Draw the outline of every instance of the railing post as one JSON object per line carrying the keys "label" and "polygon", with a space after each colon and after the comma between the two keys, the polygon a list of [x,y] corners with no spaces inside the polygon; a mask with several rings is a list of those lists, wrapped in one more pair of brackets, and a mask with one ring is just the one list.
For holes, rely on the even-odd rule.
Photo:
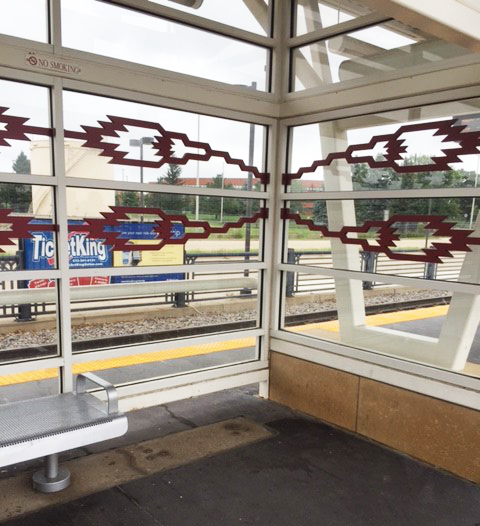
{"label": "railing post", "polygon": [[[174,294],[174,307],[177,308],[182,308],[186,307],[186,293],[184,292],[179,292]],[[187,260],[187,256],[185,250],[184,252],[184,264],[185,264]],[[187,274],[183,273],[183,275],[182,279],[185,280]]]}
{"label": "railing post", "polygon": [[[243,287],[245,288],[241,289],[240,294],[242,296],[247,296],[252,294],[252,290],[247,287]],[[244,254],[245,262],[248,262],[250,258],[250,251],[249,253],[250,247],[250,243],[248,239],[248,246],[246,242],[246,249],[248,249],[248,253],[247,250]],[[249,270],[245,268],[244,273],[244,277],[248,277],[249,275]],[[251,225],[247,224],[248,228]]]}
{"label": "railing post", "polygon": [[[32,308],[31,304],[19,304],[18,309],[18,314],[16,317],[16,321],[21,322],[33,321],[32,314]],[[24,270],[25,266],[25,253],[23,239],[19,239],[19,249],[16,253],[17,261],[17,270]],[[28,280],[18,280],[17,285],[18,289],[28,289]]]}
{"label": "railing post", "polygon": [[185,292],[181,292],[179,293],[175,293],[174,298],[174,307],[177,308],[182,308],[186,307],[186,296]]}
{"label": "railing post", "polygon": [[[295,272],[287,272],[286,283],[286,297],[294,297],[295,281]],[[296,257],[294,249],[288,249],[287,256],[287,264],[296,264]]]}
{"label": "railing post", "polygon": [[437,275],[437,263],[427,262],[425,264],[424,275],[424,279],[435,280]]}
{"label": "railing post", "polygon": [[[361,254],[361,272],[373,273],[376,271],[378,254],[377,252],[363,251]],[[371,290],[374,286],[374,282],[370,281],[363,281],[363,290]]]}

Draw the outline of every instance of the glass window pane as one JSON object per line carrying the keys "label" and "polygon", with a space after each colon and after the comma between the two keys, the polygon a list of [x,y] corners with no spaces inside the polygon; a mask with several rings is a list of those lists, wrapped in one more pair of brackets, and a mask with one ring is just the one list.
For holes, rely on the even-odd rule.
{"label": "glass window pane", "polygon": [[50,126],[49,92],[47,88],[3,80],[0,80],[0,172],[9,173],[44,175],[52,175],[51,142],[53,131]]}
{"label": "glass window pane", "polygon": [[[453,293],[447,289],[443,292],[423,289],[421,283],[416,287],[408,287],[377,282],[373,290],[363,288],[362,281],[351,278],[330,278],[325,276],[302,273],[293,273],[293,281],[312,284],[330,281],[330,289],[312,292],[305,289],[294,298],[286,298],[284,323],[286,331],[312,338],[330,341],[361,349],[435,366],[469,375],[480,376],[480,333],[477,329],[479,315],[475,306],[475,295]],[[477,322],[472,324],[468,316],[473,316]]]}
{"label": "glass window pane", "polygon": [[144,344],[149,346],[145,352],[150,352],[156,343],[167,340],[192,338],[203,335],[246,330],[259,327],[258,311],[258,271],[249,271],[246,277],[243,271],[225,271],[213,273],[202,272],[197,266],[192,272],[180,274],[162,273],[157,274],[112,276],[109,284],[100,284],[82,277],[77,281],[72,280],[72,325],[73,351],[77,353],[122,347],[140,346],[140,353]]}
{"label": "glass window pane", "polygon": [[242,200],[210,196],[197,196],[191,196],[176,194],[122,192],[110,190],[67,188],[67,210],[69,217],[71,268],[94,268],[98,267],[178,265],[190,260],[197,254],[204,254],[204,258],[211,256],[210,262],[245,259],[257,260],[262,258],[259,249],[260,234],[266,211],[260,200]]}
{"label": "glass window pane", "polygon": [[367,78],[373,81],[400,70],[413,66],[424,65],[470,54],[470,51],[457,45],[439,40],[418,30],[395,21],[341,35],[292,50],[292,92],[362,78]]}
{"label": "glass window pane", "polygon": [[231,26],[264,35],[269,35],[270,31],[269,8],[270,0],[261,0],[250,5],[240,0],[229,0],[228,9],[225,8],[225,0],[150,0],[152,3],[159,4],[194,14],[207,19],[217,21]]}
{"label": "glass window pane", "polygon": [[119,357],[113,359],[99,360],[81,363],[74,365],[74,373],[90,371],[95,372],[100,370],[101,377],[116,385],[159,378],[206,369],[256,360],[258,356],[255,337],[242,337],[238,334],[236,337],[223,340],[219,342],[197,344],[185,342],[185,346],[159,350]]}
{"label": "glass window pane", "polygon": [[50,357],[58,355],[57,321],[57,300],[56,279],[35,279],[32,273],[32,279],[28,280],[0,281],[0,330],[1,334],[0,345],[0,362],[13,362]]}
{"label": "glass window pane", "polygon": [[58,394],[59,390],[59,386],[58,369],[53,368],[41,369],[19,373],[15,373],[7,375],[0,375],[0,403],[5,403],[31,399],[43,396],[48,396]]}
{"label": "glass window pane", "polygon": [[56,227],[53,214],[53,192],[51,187],[35,185],[4,183],[0,183],[0,263],[0,270],[37,270],[52,269],[56,268],[55,251],[55,235]]}
{"label": "glass window pane", "polygon": [[267,78],[268,51],[267,49],[167,20],[92,0],[62,0],[63,44],[68,47],[145,65],[236,85],[250,86],[255,82],[257,90],[268,91]]}
{"label": "glass window pane", "polygon": [[480,167],[480,154],[477,146],[480,127],[480,100],[478,98],[361,116],[329,122],[294,127],[291,131],[290,173],[285,176],[290,191],[296,192],[332,190],[399,190],[419,188],[465,188],[468,195],[468,189],[477,186]]}
{"label": "glass window pane", "polygon": [[284,211],[284,218],[288,220],[288,246],[290,253],[287,260],[298,264],[421,278],[472,283],[478,283],[476,272],[479,264],[480,250],[480,219],[477,199],[464,197],[456,198],[377,199],[338,201],[292,201],[289,212]]}
{"label": "glass window pane", "polygon": [[15,0],[14,2],[7,0],[0,0],[0,9],[2,14],[0,18],[0,33],[12,36],[43,42],[48,42],[47,4],[45,0]]}
{"label": "glass window pane", "polygon": [[300,35],[312,32],[316,30],[333,26],[368,14],[372,12],[369,8],[363,5],[356,0],[319,0],[315,2],[303,0],[295,0],[295,35]]}
{"label": "glass window pane", "polygon": [[195,114],[114,99],[65,91],[64,95],[65,157],[67,176],[124,181],[246,190],[261,190],[268,177],[264,170],[266,130],[264,126]]}

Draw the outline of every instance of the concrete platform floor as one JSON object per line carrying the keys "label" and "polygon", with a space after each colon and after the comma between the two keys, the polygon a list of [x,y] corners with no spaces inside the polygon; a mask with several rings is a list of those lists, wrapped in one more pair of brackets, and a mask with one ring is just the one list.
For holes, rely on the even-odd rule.
{"label": "concrete platform floor", "polygon": [[[174,468],[143,477],[73,501],[60,504],[2,523],[11,526],[205,526],[258,525],[287,526],[297,525],[356,526],[480,526],[480,487],[437,470],[429,466],[270,402],[257,398],[254,385],[223,392],[130,413],[130,430],[126,436],[104,445],[98,445],[71,453],[71,457],[86,455],[157,437],[164,436],[241,416],[266,426],[273,433],[258,442],[204,457]],[[2,476],[14,476],[15,470]]]}

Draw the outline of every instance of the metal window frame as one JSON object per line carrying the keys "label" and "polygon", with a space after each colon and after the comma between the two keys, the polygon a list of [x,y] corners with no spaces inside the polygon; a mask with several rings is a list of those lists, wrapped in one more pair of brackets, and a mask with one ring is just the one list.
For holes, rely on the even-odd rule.
{"label": "metal window frame", "polygon": [[[288,87],[286,99],[294,101],[300,98],[309,97],[316,95],[335,94],[340,91],[357,88],[365,88],[377,82],[382,82],[398,80],[421,74],[438,72],[457,66],[472,66],[480,63],[480,57],[469,54],[467,56],[443,60],[428,64],[416,65],[387,73],[383,72],[370,76],[297,90],[293,88],[294,83],[293,54],[297,49],[318,43],[334,37],[390,22],[393,18],[374,12],[345,22],[296,36],[291,36],[287,42],[289,62]],[[292,4],[292,23],[294,19],[295,0],[291,0]]]}
{"label": "metal window frame", "polygon": [[[143,381],[119,388],[122,409],[131,409],[254,382],[259,383],[261,396],[268,396],[268,353],[270,349],[358,374],[475,408],[480,392],[480,380],[427,366],[285,332],[279,329],[283,284],[281,276],[292,268],[280,262],[285,249],[283,227],[278,211],[283,201],[298,199],[360,199],[373,197],[363,192],[332,192],[313,195],[293,194],[284,191],[279,176],[286,169],[289,146],[288,129],[293,126],[430,103],[479,96],[480,60],[454,60],[442,65],[442,70],[421,67],[413,71],[417,74],[417,85],[403,71],[396,77],[377,83],[352,83],[347,87],[338,85],[288,94],[289,48],[338,34],[339,28],[335,27],[298,37],[289,37],[291,11],[290,2],[276,1],[272,37],[265,37],[210,21],[204,22],[197,16],[149,4],[147,11],[183,23],[272,49],[272,93],[262,93],[226,84],[69,49],[62,47],[60,0],[49,0],[51,27],[51,43],[47,44],[4,35],[0,35],[0,78],[50,87],[55,93],[52,109],[57,123],[61,117],[61,88],[149,103],[166,107],[233,119],[267,126],[267,166],[274,177],[266,191],[248,193],[231,190],[224,193],[200,188],[191,192],[197,195],[218,195],[267,200],[272,211],[264,226],[265,261],[223,265],[216,264],[200,267],[212,271],[250,268],[263,274],[262,295],[269,299],[262,310],[262,328],[252,330],[261,345],[259,361],[225,366],[152,381]],[[73,364],[94,356],[71,355],[71,354],[0,365],[0,375],[46,368],[61,368],[64,390],[68,390]],[[35,271],[35,277],[51,277],[62,282],[59,288],[60,312],[59,332],[64,340],[69,336],[69,314],[65,317],[69,296],[66,285],[71,276],[93,275],[93,269],[67,269],[64,246],[61,269],[49,271]],[[81,78],[72,78],[58,73],[34,71],[25,64],[25,55],[29,50],[80,63],[83,73]],[[62,168],[57,158],[55,176],[28,175],[23,179],[26,183],[50,186],[55,191],[58,217],[67,218],[62,196],[68,186],[90,187],[93,181],[57,175]],[[367,15],[342,25],[341,32],[361,29],[363,25],[385,21],[385,17]],[[144,9],[147,0],[117,0],[122,6]],[[4,279],[30,279],[32,272],[3,272]],[[224,333],[189,339],[189,344],[224,338]],[[117,186],[127,190],[146,190],[140,183],[125,183]],[[419,197],[418,191],[395,192],[387,197]],[[98,180],[93,183],[100,188],[117,187],[116,183]],[[472,285],[448,283],[449,287],[470,292]],[[138,352],[139,346],[112,351],[112,354]],[[0,182],[14,182],[13,174],[0,174]],[[158,191],[175,194],[178,190],[159,186]],[[439,188],[435,195],[442,198],[447,192]],[[141,269],[142,274],[156,272],[146,267]],[[328,269],[336,275],[350,272]],[[375,87],[378,91],[372,103],[372,91]],[[385,198],[384,193],[376,192],[374,197]],[[185,267],[176,266],[168,269],[172,272]],[[130,269],[128,273],[140,273],[140,269]],[[379,275],[378,280],[385,281],[386,275]],[[359,280],[359,273],[348,276]],[[165,343],[180,346],[185,342]],[[312,272],[312,267],[305,267],[305,272]],[[429,288],[436,288],[430,281]]]}
{"label": "metal window frame", "polygon": [[[480,294],[480,285],[457,282],[436,281],[377,273],[369,273],[346,270],[283,263],[286,259],[287,240],[286,220],[278,234],[282,240],[282,257],[276,267],[279,277],[276,287],[276,310],[272,320],[275,328],[271,333],[271,350],[312,362],[336,368],[465,406],[480,409],[480,379],[459,372],[440,369],[433,366],[346,345],[286,331],[283,326],[283,314],[285,306],[285,276],[287,272],[298,272],[309,275],[320,275],[338,278],[360,280],[373,280],[388,284],[401,285],[430,290],[445,290],[469,294]],[[286,144],[290,142],[291,132],[294,127],[309,124],[317,124],[334,120],[422,106],[439,104],[480,97],[480,86],[478,85],[424,94],[365,104],[355,108],[348,106],[289,117],[282,120]],[[480,196],[480,188],[454,188],[360,191],[287,192],[283,186],[278,197],[285,206],[290,201],[374,199],[473,197]],[[289,147],[285,147],[285,171],[287,171]]]}

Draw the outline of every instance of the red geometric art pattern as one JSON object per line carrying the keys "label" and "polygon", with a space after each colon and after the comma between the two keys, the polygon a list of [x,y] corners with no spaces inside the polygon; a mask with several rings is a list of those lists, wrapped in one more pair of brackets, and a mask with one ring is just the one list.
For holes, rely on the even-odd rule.
{"label": "red geometric art pattern", "polygon": [[[385,254],[389,259],[430,263],[442,263],[442,258],[448,258],[453,257],[451,251],[471,252],[470,246],[480,245],[480,238],[472,236],[473,230],[460,229],[454,230],[455,223],[445,221],[447,216],[411,215],[395,215],[385,221],[367,221],[361,226],[354,227],[350,226],[344,226],[338,231],[329,230],[327,226],[314,224],[312,220],[302,219],[300,215],[285,208],[281,211],[282,220],[293,220],[296,224],[306,226],[310,231],[320,232],[322,236],[326,238],[339,239],[343,244],[360,245],[364,251],[376,252]],[[422,254],[417,254],[396,252],[391,249],[400,238],[397,232],[399,225],[407,222],[412,223],[423,223],[425,229],[431,231],[431,236],[446,237],[450,238],[448,242],[431,242],[432,248],[421,248]],[[375,240],[377,244],[371,244],[369,239],[362,239],[349,237],[350,234],[367,233],[372,230],[376,231]]]}
{"label": "red geometric art pattern", "polygon": [[[461,162],[459,156],[480,154],[480,129],[473,129],[467,132],[468,127],[461,118],[400,126],[395,133],[375,136],[366,144],[350,145],[345,151],[330,153],[325,159],[314,161],[312,165],[300,168],[297,172],[283,174],[283,185],[289,185],[293,179],[300,179],[304,174],[315,172],[318,167],[328,166],[335,160],[343,159],[350,164],[367,163],[370,168],[392,168],[397,174],[436,171],[451,171],[449,164]],[[434,131],[433,136],[444,136],[440,143],[457,143],[458,147],[441,149],[443,155],[431,157],[431,164],[413,165],[397,164],[403,160],[402,154],[408,154],[404,139],[399,138],[404,134],[422,131]],[[355,152],[370,150],[380,143],[385,143],[384,148],[386,152],[383,160],[376,160],[372,155],[354,156]]]}
{"label": "red geometric art pattern", "polygon": [[0,228],[0,252],[6,252],[1,246],[11,246],[17,244],[12,240],[17,239],[28,239],[33,238],[32,232],[53,232],[57,231],[57,225],[53,224],[30,224],[34,217],[16,216],[11,215],[14,211],[10,209],[0,209],[0,224],[3,228]]}
{"label": "red geometric art pattern", "polygon": [[0,107],[0,124],[4,124],[4,129],[0,131],[0,146],[11,146],[6,140],[12,140],[31,141],[26,134],[31,134],[49,136],[53,136],[54,134],[51,128],[38,127],[34,126],[29,126],[25,123],[30,119],[21,117],[11,116],[5,114],[9,108],[4,107]]}
{"label": "red geometric art pattern", "polygon": [[[127,207],[111,207],[112,212],[102,212],[102,218],[86,218],[84,225],[68,225],[69,232],[84,233],[87,238],[98,239],[103,239],[106,245],[110,245],[113,250],[129,251],[146,250],[159,250],[169,244],[186,244],[189,239],[204,239],[213,234],[224,234],[232,230],[268,217],[268,212],[267,208],[262,208],[250,217],[241,217],[235,222],[228,222],[219,227],[212,226],[206,221],[189,220],[185,215],[168,214],[157,208]],[[29,217],[12,215],[12,209],[0,209],[0,225],[4,228],[0,230],[0,245],[8,246],[15,245],[14,239],[28,239],[33,237],[32,232],[55,232],[59,227],[55,224],[32,224],[33,217]],[[130,214],[156,216],[152,223],[152,231],[155,235],[156,244],[131,244],[129,238],[122,238],[120,232],[113,229],[121,226],[124,222],[132,222]],[[183,224],[186,233],[180,237],[174,237],[172,228],[173,224]],[[196,231],[186,231],[192,228]],[[1,247],[0,252],[5,252]]]}
{"label": "red geometric art pattern", "polygon": [[[113,250],[129,251],[144,250],[159,250],[168,244],[184,244],[191,239],[204,239],[213,234],[224,234],[233,229],[241,228],[245,224],[254,223],[259,219],[264,219],[268,217],[268,212],[267,208],[262,208],[250,217],[241,217],[238,221],[227,223],[220,227],[211,226],[207,221],[190,220],[185,215],[173,214],[168,214],[157,208],[127,207],[111,206],[112,212],[106,212],[102,213],[103,218],[86,218],[84,226],[75,225],[68,228],[72,230],[85,233],[89,238],[104,239],[106,245],[111,245]],[[116,227],[120,227],[123,222],[130,221],[130,214],[157,216],[152,223],[152,232],[156,234],[157,244],[129,244],[129,239],[120,237],[120,232],[112,230]],[[172,228],[173,224],[181,224],[186,229],[191,228],[199,231],[185,231],[185,234],[177,238],[172,235]]]}
{"label": "red geometric art pattern", "polygon": [[[186,134],[165,130],[159,123],[113,116],[107,116],[108,121],[98,121],[99,127],[87,126],[82,126],[83,131],[64,131],[65,138],[71,138],[85,141],[83,147],[92,148],[100,150],[99,155],[111,158],[109,163],[113,164],[146,168],[159,168],[166,164],[186,165],[190,161],[207,161],[215,157],[223,159],[226,164],[238,166],[242,172],[251,173],[264,184],[269,184],[269,174],[259,171],[257,167],[246,164],[243,160],[232,158],[228,152],[212,149],[208,143],[190,140]],[[106,141],[105,138],[118,138],[120,132],[129,132],[128,127],[135,127],[152,130],[153,141],[151,145],[155,152],[156,160],[134,159],[127,158],[128,152],[119,150],[120,144]],[[10,146],[8,140],[18,140],[29,141],[28,134],[44,135],[50,137],[54,136],[54,129],[31,126],[26,124],[29,119],[21,117],[5,115],[9,108],[0,107],[0,124],[4,124],[4,130],[0,130],[0,146]],[[180,157],[175,156],[175,141],[180,141],[185,148],[197,149],[196,153],[186,153]]]}

